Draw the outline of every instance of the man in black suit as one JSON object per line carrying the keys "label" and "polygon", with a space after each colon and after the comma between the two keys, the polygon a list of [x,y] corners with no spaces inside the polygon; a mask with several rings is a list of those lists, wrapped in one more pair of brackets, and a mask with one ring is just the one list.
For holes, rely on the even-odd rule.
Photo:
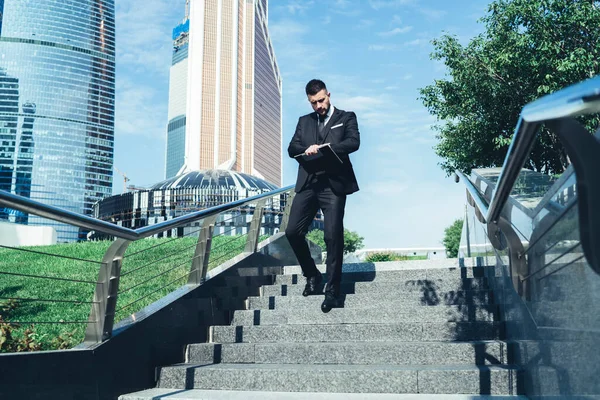
{"label": "man in black suit", "polygon": [[359,190],[355,175],[348,155],[359,149],[360,141],[357,119],[355,113],[337,109],[330,104],[330,95],[323,81],[313,79],[306,86],[306,94],[314,112],[299,118],[295,133],[288,147],[289,156],[294,157],[300,154],[310,156],[319,154],[318,145],[328,143],[342,162],[321,163],[317,169],[310,167],[310,162],[302,162],[299,166],[294,198],[286,231],[286,235],[307,279],[304,296],[316,294],[319,290],[323,278],[311,256],[306,239],[307,232],[319,208],[323,211],[324,219],[324,236],[327,254],[326,262],[328,279],[322,309],[325,313],[339,304],[344,238],[343,220],[346,196]]}

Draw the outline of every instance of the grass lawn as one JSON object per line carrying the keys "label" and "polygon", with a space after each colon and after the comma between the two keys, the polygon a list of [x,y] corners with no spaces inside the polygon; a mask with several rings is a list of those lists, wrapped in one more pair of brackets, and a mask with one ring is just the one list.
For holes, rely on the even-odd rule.
{"label": "grass lawn", "polygon": [[[30,247],[22,249],[54,254],[58,257],[0,248],[0,314],[6,322],[24,322],[16,332],[17,337],[33,322],[34,338],[46,350],[57,348],[56,338],[60,336],[74,346],[83,340],[102,257],[112,241],[86,242],[39,247]],[[143,239],[130,244],[124,257],[115,322],[120,320],[154,302],[176,289],[186,284],[197,241],[193,236],[179,239]],[[213,239],[209,270],[244,251],[247,236],[219,236]],[[10,275],[12,273],[51,277],[81,281],[77,282]],[[67,259],[63,257],[89,260],[90,262]],[[8,300],[6,298],[31,299],[36,300]]]}

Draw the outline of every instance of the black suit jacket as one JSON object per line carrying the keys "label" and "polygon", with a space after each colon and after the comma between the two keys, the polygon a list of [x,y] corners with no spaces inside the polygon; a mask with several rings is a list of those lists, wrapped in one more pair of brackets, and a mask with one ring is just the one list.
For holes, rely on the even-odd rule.
{"label": "black suit jacket", "polygon": [[[355,193],[359,189],[350,159],[349,154],[357,150],[360,145],[360,137],[357,120],[355,113],[342,110],[335,108],[333,113],[323,131],[323,140],[319,140],[317,132],[318,116],[316,112],[300,117],[293,137],[288,148],[290,158],[302,153],[310,146],[314,144],[330,143],[333,150],[342,160],[342,164],[331,165],[326,168],[325,172],[333,192],[338,195]],[[298,174],[295,189],[296,193],[302,191],[305,187],[310,174],[305,169],[302,165],[299,165]]]}

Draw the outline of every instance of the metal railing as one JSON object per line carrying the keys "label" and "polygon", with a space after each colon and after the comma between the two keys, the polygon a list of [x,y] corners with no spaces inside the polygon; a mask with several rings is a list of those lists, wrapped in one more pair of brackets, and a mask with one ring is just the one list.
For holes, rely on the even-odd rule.
{"label": "metal railing", "polygon": [[[20,269],[13,271],[0,270],[0,275],[10,276],[16,279],[33,279],[86,285],[93,288],[93,298],[90,302],[91,289],[76,290],[72,287],[58,290],[56,298],[36,298],[43,296],[18,297],[5,290],[0,290],[0,300],[21,302],[54,303],[64,302],[87,308],[89,312],[87,320],[33,321],[18,321],[19,324],[86,324],[84,344],[89,346],[103,341],[111,337],[115,322],[130,315],[132,307],[146,305],[183,286],[194,288],[203,283],[208,270],[240,254],[256,252],[261,234],[262,220],[277,220],[279,230],[283,231],[287,223],[289,210],[294,193],[292,185],[283,188],[206,209],[137,229],[129,229],[83,215],[50,206],[0,190],[0,204],[6,207],[89,230],[97,231],[114,238],[100,262],[28,249],[0,246],[11,251],[54,257],[64,260],[69,259],[88,266],[79,268],[90,278],[79,279],[68,276],[59,276],[59,272],[35,273]],[[144,248],[140,240],[182,227],[188,231],[182,237],[163,239]],[[231,235],[240,225],[235,220],[247,227],[245,235]],[[10,285],[15,288],[23,287],[24,283],[20,281]],[[66,291],[73,294],[65,298],[59,297]],[[147,287],[151,281],[153,285],[150,291]],[[120,297],[125,304],[117,304]],[[19,261],[20,265],[25,265],[27,261]],[[93,270],[88,265],[96,265]]]}
{"label": "metal railing", "polygon": [[[467,176],[458,171],[456,173],[466,186],[468,203],[475,208],[477,219],[488,227],[487,232],[493,247],[501,249],[508,245],[510,252],[510,259],[515,275],[513,281],[520,294],[527,295],[527,290],[524,284],[529,276],[526,257],[527,251],[510,223],[510,216],[506,215],[507,202],[535,141],[540,127],[544,125],[559,138],[564,147],[575,172],[580,238],[583,252],[590,266],[596,273],[600,274],[600,194],[600,140],[585,129],[574,117],[600,112],[600,76],[577,84],[542,98],[527,105],[523,109],[499,177],[490,200],[486,198]],[[504,240],[500,240],[500,232],[504,235]]]}

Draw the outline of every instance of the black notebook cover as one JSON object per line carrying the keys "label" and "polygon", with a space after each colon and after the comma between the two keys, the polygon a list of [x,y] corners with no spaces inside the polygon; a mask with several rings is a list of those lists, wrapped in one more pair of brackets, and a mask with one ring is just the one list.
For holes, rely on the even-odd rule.
{"label": "black notebook cover", "polygon": [[339,156],[334,152],[329,143],[320,146],[316,154],[307,155],[303,153],[296,155],[295,157],[308,173],[312,173],[326,171],[331,168],[339,165],[343,163]]}

